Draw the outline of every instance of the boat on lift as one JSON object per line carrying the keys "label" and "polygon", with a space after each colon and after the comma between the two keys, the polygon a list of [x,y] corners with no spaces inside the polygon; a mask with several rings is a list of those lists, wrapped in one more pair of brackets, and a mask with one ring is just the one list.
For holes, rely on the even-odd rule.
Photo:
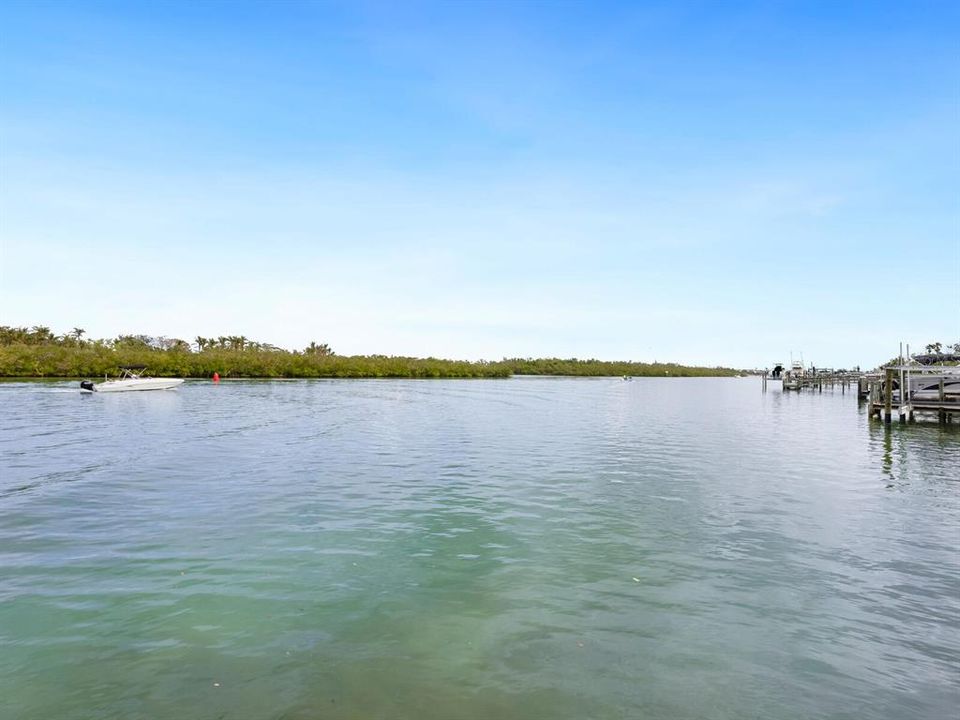
{"label": "boat on lift", "polygon": [[791,354],[791,365],[789,370],[782,370],[781,374],[782,378],[782,390],[795,390],[799,391],[803,385],[803,379],[808,373],[801,358],[800,360],[794,360]]}
{"label": "boat on lift", "polygon": [[146,365],[129,365],[120,367],[121,374],[118,379],[105,379],[104,382],[96,383],[86,379],[80,383],[81,392],[116,392],[172,389],[182,384],[185,380],[178,378],[156,378],[145,375]]}
{"label": "boat on lift", "polygon": [[[960,402],[960,367],[954,366],[937,367],[930,365],[905,365],[890,367],[897,372],[903,371],[904,385],[907,389],[905,401],[936,401],[941,399],[951,402]],[[900,378],[895,376],[893,381],[894,397],[899,401],[901,384]]]}

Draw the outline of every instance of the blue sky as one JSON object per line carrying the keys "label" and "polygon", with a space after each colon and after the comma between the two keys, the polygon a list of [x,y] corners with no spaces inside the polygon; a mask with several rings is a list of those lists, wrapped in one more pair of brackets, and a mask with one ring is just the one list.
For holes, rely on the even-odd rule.
{"label": "blue sky", "polygon": [[960,4],[955,2],[373,3],[156,3],[8,2],[0,5],[0,323],[85,328],[94,338],[132,332],[181,337],[234,333],[292,348],[321,340],[341,353],[376,353],[495,359],[504,356],[570,356],[760,366],[798,354],[820,365],[871,365],[892,356],[899,342],[960,341]]}

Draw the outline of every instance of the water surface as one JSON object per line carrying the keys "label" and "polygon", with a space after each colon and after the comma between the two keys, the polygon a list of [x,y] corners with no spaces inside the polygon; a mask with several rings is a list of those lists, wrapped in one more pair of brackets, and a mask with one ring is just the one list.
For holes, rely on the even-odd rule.
{"label": "water surface", "polygon": [[960,436],[954,428],[876,425],[847,393],[762,394],[757,379],[514,379],[509,380],[189,382],[177,391],[81,396],[73,383],[0,383],[0,716],[21,720],[108,718],[392,719],[775,718],[948,718],[960,703]]}

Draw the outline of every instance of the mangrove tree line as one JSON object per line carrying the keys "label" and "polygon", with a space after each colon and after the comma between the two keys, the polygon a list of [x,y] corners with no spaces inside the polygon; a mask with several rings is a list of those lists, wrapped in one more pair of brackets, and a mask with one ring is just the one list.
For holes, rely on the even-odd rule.
{"label": "mangrove tree line", "polygon": [[594,376],[710,376],[735,375],[738,371],[722,368],[691,367],[668,363],[650,363],[548,358],[507,358],[497,361],[470,361],[378,355],[338,356],[327,343],[312,342],[301,350],[288,350],[241,336],[197,337],[191,342],[182,339],[141,335],[121,335],[112,339],[88,339],[84,330],[78,327],[64,334],[55,334],[46,326],[20,327],[0,326],[0,377],[93,377],[116,376],[121,365],[146,365],[151,375],[197,378],[211,377],[215,371],[223,378],[379,378],[397,377],[418,378],[494,378],[515,375]]}

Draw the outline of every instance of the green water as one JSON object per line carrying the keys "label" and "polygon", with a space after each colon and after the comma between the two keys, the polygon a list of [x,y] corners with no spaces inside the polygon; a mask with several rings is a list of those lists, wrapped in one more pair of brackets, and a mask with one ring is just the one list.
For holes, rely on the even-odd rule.
{"label": "green water", "polygon": [[0,393],[0,717],[21,720],[64,718],[283,718],[468,720],[475,718],[949,718],[960,703],[960,435],[948,429],[873,425],[849,394],[763,395],[754,379],[517,379],[499,381],[332,381],[188,383],[176,391],[81,397],[73,383],[3,383]]}

